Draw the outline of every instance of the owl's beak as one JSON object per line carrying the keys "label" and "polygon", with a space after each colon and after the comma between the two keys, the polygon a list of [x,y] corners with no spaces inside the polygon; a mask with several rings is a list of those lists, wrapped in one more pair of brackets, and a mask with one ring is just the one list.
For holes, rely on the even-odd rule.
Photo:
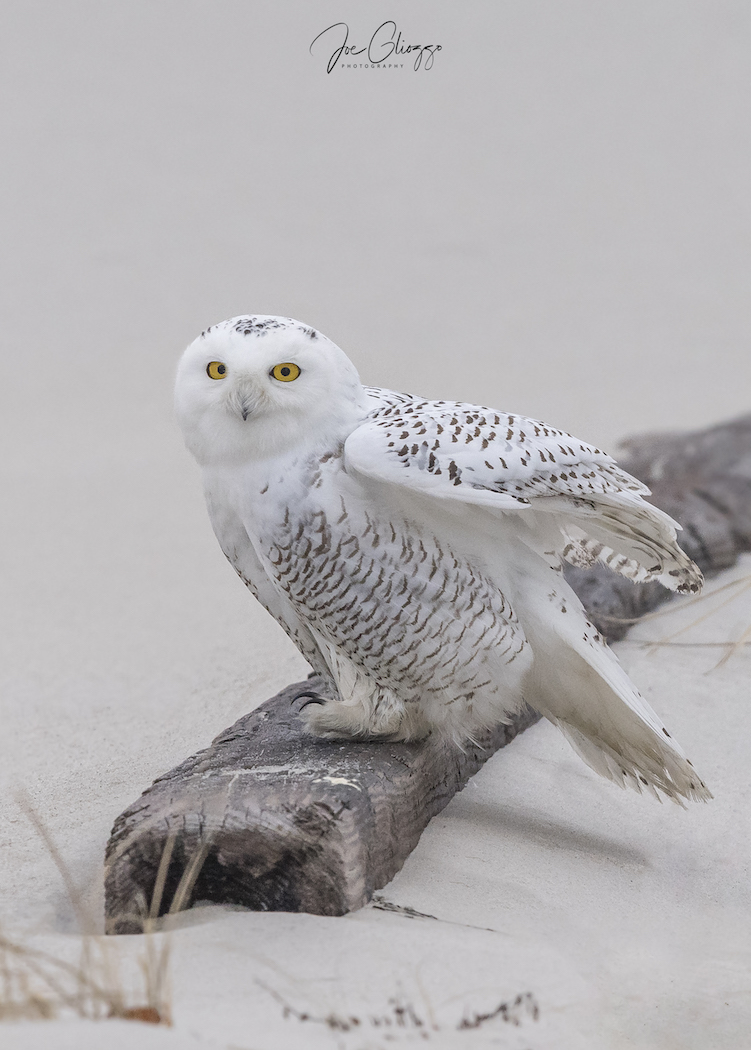
{"label": "owl's beak", "polygon": [[242,383],[232,389],[229,399],[229,407],[245,421],[252,415],[257,402],[257,395],[250,385],[251,384]]}

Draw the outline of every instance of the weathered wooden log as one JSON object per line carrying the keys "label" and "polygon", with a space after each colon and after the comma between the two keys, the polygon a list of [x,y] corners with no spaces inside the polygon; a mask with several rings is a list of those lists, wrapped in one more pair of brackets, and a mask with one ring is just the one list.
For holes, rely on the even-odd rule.
{"label": "weathered wooden log", "polygon": [[428,823],[493,753],[539,717],[528,708],[511,726],[500,726],[463,752],[430,739],[417,743],[319,741],[303,734],[299,712],[301,692],[323,689],[321,679],[313,678],[283,690],[216,738],[212,745],[160,778],[117,820],[107,849],[106,908],[108,932],[140,932],[148,911],[161,857],[171,834],[176,841],[159,912],[167,910],[188,861],[210,844],[189,899],[236,903],[255,910],[285,910],[337,916],[360,907],[400,869]]}
{"label": "weathered wooden log", "polygon": [[[112,933],[140,932],[149,913],[162,861],[159,915],[167,911],[177,892],[183,907],[197,900],[233,903],[257,910],[285,910],[337,916],[364,905],[401,867],[428,823],[493,753],[539,717],[528,708],[509,726],[500,726],[463,752],[431,738],[414,744],[375,742],[349,743],[321,741],[304,736],[298,713],[302,692],[323,687],[315,678],[283,690],[216,738],[211,745],[160,778],[117,819],[107,848],[105,890],[107,930]],[[697,434],[646,437],[628,440],[623,465],[652,488],[654,501],[683,524],[682,545],[708,574],[733,563],[739,552],[751,548],[751,416]],[[638,616],[670,596],[659,584],[638,585],[600,569],[571,571],[569,577],[599,628],[611,638],[620,637],[629,626],[621,621]],[[195,879],[179,884],[192,859]]]}
{"label": "weathered wooden log", "polygon": [[[751,414],[736,420],[694,433],[645,435],[626,439],[622,444],[625,454],[618,456],[619,465],[649,486],[652,491],[650,501],[668,513],[684,527],[678,538],[681,546],[708,577],[733,564],[740,553],[751,549]],[[671,596],[658,582],[635,585],[600,565],[588,570],[567,568],[566,575],[599,630],[612,641],[622,638],[629,626],[628,620],[634,620],[653,609]]]}

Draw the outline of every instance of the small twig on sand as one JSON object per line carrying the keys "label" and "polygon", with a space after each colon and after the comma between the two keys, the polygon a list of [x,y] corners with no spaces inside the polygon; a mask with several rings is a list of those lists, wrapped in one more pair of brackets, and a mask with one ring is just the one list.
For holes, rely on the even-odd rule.
{"label": "small twig on sand", "polygon": [[259,979],[255,979],[255,983],[269,994],[282,1006],[284,1020],[292,1017],[301,1022],[309,1022],[326,1025],[330,1029],[334,1031],[347,1032],[360,1025],[361,1021],[355,1017],[344,1018],[333,1012],[323,1017],[317,1016],[307,1012],[299,1010],[293,1006],[278,992]]}
{"label": "small twig on sand", "polygon": [[461,1030],[477,1029],[487,1022],[499,1017],[505,1022],[516,1026],[520,1025],[525,1014],[536,1022],[539,1018],[539,1006],[533,994],[528,992],[519,994],[512,1002],[502,1002],[493,1010],[487,1013],[476,1013],[469,1017],[464,1017],[457,1027]]}
{"label": "small twig on sand", "polygon": [[[441,1027],[432,1016],[430,1025],[422,1018],[414,1006],[401,992],[388,1000],[389,1009],[381,1014],[370,1015],[364,1020],[353,1015],[345,1017],[333,1012],[321,1017],[296,1008],[277,991],[257,978],[255,983],[270,995],[282,1008],[284,1019],[294,1018],[299,1021],[325,1025],[333,1031],[346,1032],[358,1027],[367,1025],[379,1029],[400,1029],[420,1032],[423,1038],[428,1038],[429,1030],[440,1031]],[[539,1018],[539,1006],[533,994],[525,991],[510,1001],[503,1001],[494,1009],[486,1013],[475,1013],[470,1016],[466,1015],[454,1026],[455,1030],[463,1031],[475,1029],[498,1017],[505,1023],[519,1026],[526,1017],[536,1022]],[[425,998],[424,989],[420,990]]]}

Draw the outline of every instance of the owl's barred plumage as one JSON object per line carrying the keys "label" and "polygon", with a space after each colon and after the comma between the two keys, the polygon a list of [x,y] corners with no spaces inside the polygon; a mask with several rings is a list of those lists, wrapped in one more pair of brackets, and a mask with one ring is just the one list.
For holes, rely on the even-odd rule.
{"label": "owl's barred plumage", "polygon": [[339,348],[309,326],[285,317],[246,316],[212,326],[187,349],[178,370],[176,406],[187,444],[203,468],[208,508],[219,542],[237,572],[329,685],[330,697],[302,712],[311,733],[327,737],[413,739],[437,731],[461,744],[482,728],[506,720],[526,702],[557,724],[589,765],[617,783],[680,801],[712,796],[589,620],[561,572],[564,559],[581,566],[601,562],[634,581],[656,579],[680,593],[700,589],[701,573],[676,544],[676,523],[644,500],[649,491],[603,452],[539,421],[462,403],[426,400],[362,385],[352,364]]}

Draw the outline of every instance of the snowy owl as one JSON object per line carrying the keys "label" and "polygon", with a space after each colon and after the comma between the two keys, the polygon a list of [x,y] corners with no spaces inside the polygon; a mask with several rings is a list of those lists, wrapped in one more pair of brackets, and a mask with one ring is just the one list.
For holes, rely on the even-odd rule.
{"label": "snowy owl", "polygon": [[526,702],[559,727],[587,765],[622,786],[675,799],[709,799],[710,793],[662,722],[637,691],[561,574],[563,560],[581,566],[601,562],[634,581],[658,580],[673,591],[698,591],[702,574],[676,544],[676,522],[642,499],[649,491],[600,450],[537,420],[464,403],[429,400],[362,385],[351,360],[323,334],[289,317],[241,316],[210,327],[186,349],[178,368],[175,409],[188,447],[202,468],[208,509],[219,543],[236,572],[327,683],[329,696],[311,696],[301,713],[309,732],[323,738],[413,740],[435,731],[462,745],[482,728],[505,722]]}

